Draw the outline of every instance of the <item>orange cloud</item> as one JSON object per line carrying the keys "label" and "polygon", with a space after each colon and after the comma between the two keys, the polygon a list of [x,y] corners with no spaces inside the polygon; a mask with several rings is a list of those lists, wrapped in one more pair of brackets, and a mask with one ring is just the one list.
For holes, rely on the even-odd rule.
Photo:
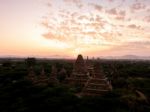
{"label": "orange cloud", "polygon": [[117,16],[116,19],[119,20],[124,20],[126,18],[123,16]]}
{"label": "orange cloud", "polygon": [[64,35],[57,34],[50,32],[46,33],[44,33],[43,36],[44,37],[47,39],[56,40],[63,41],[67,40],[65,36],[64,38]]}
{"label": "orange cloud", "polygon": [[100,5],[99,5],[92,3],[88,4],[92,6],[93,6],[95,10],[100,11],[102,11],[103,7]]}
{"label": "orange cloud", "polygon": [[116,8],[112,8],[112,9],[106,11],[107,13],[113,15],[117,15],[118,14]]}
{"label": "orange cloud", "polygon": [[141,27],[142,26],[138,26],[134,24],[132,24],[128,25],[129,28],[136,29],[140,29]]}
{"label": "orange cloud", "polygon": [[126,11],[122,10],[119,12],[120,17],[121,16],[125,16],[126,15]]}
{"label": "orange cloud", "polygon": [[124,20],[126,15],[126,11],[124,10],[118,10],[115,8],[111,8],[113,9],[106,10],[106,13],[113,16],[114,19],[119,20]]}
{"label": "orange cloud", "polygon": [[88,20],[89,19],[86,15],[82,15],[77,18],[80,20],[85,20],[83,19]]}
{"label": "orange cloud", "polygon": [[116,15],[116,19],[119,20],[124,20],[126,15],[126,12],[122,10]]}
{"label": "orange cloud", "polygon": [[42,21],[41,24],[42,25],[47,28],[49,28],[49,24],[48,21]]}
{"label": "orange cloud", "polygon": [[[103,11],[105,7],[102,5],[97,4],[93,3],[86,3],[85,7],[81,9],[86,8],[93,9],[89,12],[83,12],[86,10],[81,11],[80,9],[76,8],[71,11],[65,8],[60,10],[54,14],[54,18],[56,14],[56,18],[54,23],[51,17],[49,17],[49,21],[46,21],[42,23],[44,26],[48,28],[48,33],[43,34],[44,37],[48,39],[53,39],[61,41],[68,44],[70,43],[75,47],[71,49],[73,49],[83,47],[85,47],[81,49],[87,51],[87,48],[91,47],[91,51],[92,50],[96,47],[110,47],[110,48],[114,46],[114,47],[118,48],[121,42],[122,46],[121,47],[122,49],[127,47],[128,44],[131,48],[131,43],[128,43],[128,41],[132,40],[133,42],[138,39],[141,40],[141,38],[140,39],[135,37],[141,37],[142,32],[141,27],[144,27],[137,24],[129,24],[128,18],[131,18],[133,22],[133,17],[129,15],[128,14],[128,10],[127,10],[123,8],[115,8],[110,7],[109,9],[105,9],[105,12]],[[68,3],[75,3],[76,5],[76,1],[72,0],[64,0]],[[148,21],[148,17],[146,17],[147,19]],[[134,45],[137,43],[133,43]],[[97,50],[99,49],[101,48],[97,48]],[[138,30],[133,30],[136,29]]]}
{"label": "orange cloud", "polygon": [[52,7],[52,4],[51,3],[47,3],[48,8],[49,7]]}
{"label": "orange cloud", "polygon": [[113,2],[114,2],[114,0],[108,0],[106,1]]}
{"label": "orange cloud", "polygon": [[150,9],[149,7],[146,11],[149,13],[150,13]]}
{"label": "orange cloud", "polygon": [[149,23],[150,23],[150,14],[149,16],[145,16],[144,18],[144,22],[145,21]]}
{"label": "orange cloud", "polygon": [[135,11],[133,10],[139,10],[147,8],[145,7],[147,6],[139,2],[132,4],[131,9],[131,10]]}
{"label": "orange cloud", "polygon": [[78,8],[82,8],[83,6],[82,2],[80,1],[82,0],[64,0],[65,3],[71,3],[75,4]]}
{"label": "orange cloud", "polygon": [[136,41],[134,42],[125,42],[120,45],[119,46],[118,48],[123,50],[123,49],[128,51],[133,50],[137,50],[145,48],[144,49],[150,48],[150,41],[146,42],[148,41]]}

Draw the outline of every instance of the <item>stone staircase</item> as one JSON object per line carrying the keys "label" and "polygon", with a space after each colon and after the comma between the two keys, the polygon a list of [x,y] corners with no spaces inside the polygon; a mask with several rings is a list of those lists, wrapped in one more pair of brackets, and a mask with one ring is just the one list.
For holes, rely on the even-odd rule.
{"label": "stone staircase", "polygon": [[106,78],[101,79],[99,78],[90,78],[86,83],[83,89],[81,94],[83,95],[81,96],[100,96],[106,93],[111,90],[110,85],[109,87],[109,83]]}
{"label": "stone staircase", "polygon": [[87,75],[81,74],[77,74],[75,75],[74,75],[66,79],[66,82],[68,82],[70,86],[74,86],[77,85],[81,87],[84,87],[85,84],[88,80],[89,79]]}

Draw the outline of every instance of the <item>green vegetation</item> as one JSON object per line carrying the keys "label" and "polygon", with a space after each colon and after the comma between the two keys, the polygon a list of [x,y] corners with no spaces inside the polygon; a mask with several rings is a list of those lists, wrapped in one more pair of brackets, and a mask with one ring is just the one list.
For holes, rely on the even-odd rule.
{"label": "green vegetation", "polygon": [[35,86],[28,81],[24,78],[28,73],[28,66],[30,65],[34,66],[35,72],[40,74],[41,66],[44,66],[46,72],[48,75],[51,71],[51,66],[55,64],[59,72],[63,66],[67,71],[67,75],[70,75],[73,65],[73,60],[40,60],[32,58],[32,59],[28,58],[28,60],[16,61],[7,60],[5,61],[1,61],[0,72],[0,111],[3,112],[62,112],[101,112],[146,112],[150,111],[150,61],[142,61],[108,60],[97,60],[96,62],[101,64],[105,74],[107,75],[113,86],[113,91],[112,91],[105,95],[100,97],[82,97],[80,98],[74,95],[74,90],[67,87],[63,85],[53,86],[47,86],[43,87]]}

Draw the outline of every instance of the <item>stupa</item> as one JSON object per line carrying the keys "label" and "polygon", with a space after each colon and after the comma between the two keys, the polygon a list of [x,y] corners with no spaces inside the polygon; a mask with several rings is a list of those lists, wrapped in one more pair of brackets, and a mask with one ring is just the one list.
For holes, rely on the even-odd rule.
{"label": "stupa", "polygon": [[54,66],[52,66],[51,70],[51,74],[50,74],[48,83],[51,85],[55,85],[59,83],[59,82],[57,78],[57,68]]}
{"label": "stupa", "polygon": [[89,75],[88,77],[86,66],[83,58],[82,55],[78,55],[78,56],[74,64],[73,71],[70,77],[66,78],[66,82],[71,86],[79,87],[80,88],[84,87],[84,85],[87,81],[89,79]]}
{"label": "stupa", "polygon": [[38,77],[37,85],[41,85],[44,86],[48,84],[48,78],[46,74],[45,75],[44,67],[42,67],[41,73]]}
{"label": "stupa", "polygon": [[27,75],[26,79],[30,81],[34,84],[37,82],[37,76],[36,76],[32,66],[31,66],[28,71],[29,71],[28,75]]}
{"label": "stupa", "polygon": [[65,68],[63,67],[58,74],[58,78],[60,82],[64,82],[67,77],[67,72]]}

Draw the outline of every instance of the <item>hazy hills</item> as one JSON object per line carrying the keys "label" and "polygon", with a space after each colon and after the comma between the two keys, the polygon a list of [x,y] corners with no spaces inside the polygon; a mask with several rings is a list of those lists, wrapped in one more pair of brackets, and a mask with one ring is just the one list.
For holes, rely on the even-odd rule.
{"label": "hazy hills", "polygon": [[112,56],[104,57],[102,58],[111,59],[122,59],[135,60],[150,60],[150,56],[144,56],[130,55],[125,55],[123,56]]}
{"label": "hazy hills", "polygon": [[[100,59],[119,59],[134,60],[150,60],[150,56],[144,56],[130,55],[124,55],[122,56],[99,56]],[[10,59],[11,60],[15,60],[13,59],[18,60],[23,60],[31,56],[25,57],[14,56],[8,55],[10,56],[0,56],[0,60],[6,59],[6,60]],[[55,56],[50,57],[52,56],[46,57],[40,57],[36,56],[38,57],[35,56],[35,58],[40,59],[68,59],[66,58],[71,59],[73,58],[67,57],[63,57],[59,56],[53,57]],[[31,57],[33,57],[32,55]]]}

